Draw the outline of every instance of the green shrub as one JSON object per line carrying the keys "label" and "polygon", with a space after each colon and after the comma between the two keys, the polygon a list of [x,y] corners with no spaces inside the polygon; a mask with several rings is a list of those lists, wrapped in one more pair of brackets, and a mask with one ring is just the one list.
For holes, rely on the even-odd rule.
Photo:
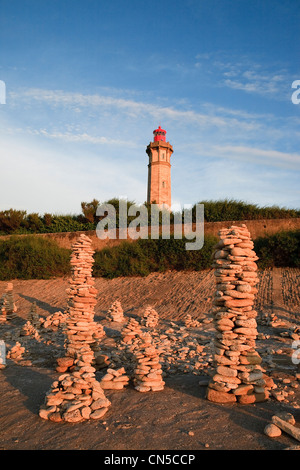
{"label": "green shrub", "polygon": [[299,229],[294,231],[283,231],[264,237],[257,238],[254,242],[256,254],[259,258],[258,265],[260,268],[275,267],[300,267],[300,233]]}
{"label": "green shrub", "polygon": [[10,210],[1,211],[0,214],[0,231],[3,233],[8,234],[13,233],[19,230],[24,224],[26,217],[26,211],[15,210],[13,209],[8,209]]}
{"label": "green shrub", "polygon": [[202,250],[186,250],[185,243],[189,240],[183,239],[177,240],[173,238],[166,240],[161,238],[157,240],[147,239],[139,239],[135,242],[124,241],[121,245],[104,249],[95,253],[94,276],[99,277],[113,278],[123,276],[146,276],[152,272],[164,272],[167,270],[198,270],[210,268],[212,251],[217,239],[212,236],[206,236]]}
{"label": "green shrub", "polygon": [[[300,210],[283,208],[277,206],[261,207],[255,204],[246,203],[242,201],[230,200],[225,199],[216,201],[206,200],[199,202],[199,204],[204,204],[204,220],[207,222],[230,221],[245,220],[268,219],[289,218],[300,217]],[[194,220],[195,218],[195,207],[194,205],[193,210]]]}
{"label": "green shrub", "polygon": [[70,251],[66,249],[58,247],[55,242],[39,237],[32,235],[19,237],[17,236],[11,236],[8,240],[0,241],[0,279],[3,280],[18,278],[23,279],[48,279],[54,277],[61,277],[70,273]]}
{"label": "green shrub", "polygon": [[[79,220],[77,216],[69,215],[52,215],[51,222],[45,227],[44,232],[50,233],[67,232],[86,231],[95,229],[95,225],[93,223],[83,222]],[[49,221],[49,214],[48,219]]]}
{"label": "green shrub", "polygon": [[[36,213],[27,214],[26,211],[11,209],[0,212],[0,234],[21,234],[44,233],[70,232],[96,230],[97,222],[102,218],[95,215],[99,202],[96,198],[89,202],[81,202],[82,213],[77,215],[58,215],[46,213],[42,216]],[[300,217],[300,210],[283,208],[277,206],[261,207],[255,204],[251,204],[241,201],[224,199],[215,201],[211,200],[205,200],[198,203],[204,205],[204,218],[206,222],[231,221],[262,219],[271,219]],[[120,202],[118,198],[113,198],[103,203],[114,205],[116,212],[116,226],[119,227],[119,204]],[[150,224],[151,214],[151,205],[146,203],[142,205],[148,209],[148,221]],[[138,208],[140,206],[132,201],[126,201],[127,210],[134,205]],[[175,213],[170,212],[170,224],[174,222]],[[136,218],[133,216],[128,216],[128,224]],[[192,211],[193,215],[193,221],[195,222],[195,204]],[[159,216],[159,224],[162,224],[162,214],[160,211]]]}

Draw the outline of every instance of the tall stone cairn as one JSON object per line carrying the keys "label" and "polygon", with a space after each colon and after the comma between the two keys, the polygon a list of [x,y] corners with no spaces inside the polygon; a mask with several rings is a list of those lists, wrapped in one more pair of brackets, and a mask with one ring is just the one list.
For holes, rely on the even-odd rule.
{"label": "tall stone cairn", "polygon": [[71,277],[69,281],[67,309],[65,328],[66,342],[65,340],[66,356],[57,360],[58,363],[57,372],[64,372],[73,366],[78,351],[97,351],[99,339],[105,334],[102,325],[94,322],[94,307],[96,303],[97,290],[94,286],[94,279],[92,276],[92,266],[94,262],[92,244],[91,239],[82,233],[72,246],[71,262]]}
{"label": "tall stone cairn", "polygon": [[94,282],[92,275],[93,256],[94,252],[91,246],[91,241],[86,235],[82,234],[73,245],[71,258],[72,274],[67,292],[69,294],[66,321],[66,357],[58,361],[58,366],[56,370],[60,372],[65,371],[52,385],[50,390],[46,395],[44,404],[41,406],[39,414],[41,418],[57,422],[78,422],[89,419],[99,419],[105,414],[111,403],[105,396],[103,389],[95,377],[96,368],[94,367],[95,359],[94,349],[97,349],[97,342],[101,333],[98,326],[94,321],[94,309],[97,291],[94,287]]}
{"label": "tall stone cairn", "polygon": [[14,319],[16,317],[16,313],[17,309],[15,304],[14,302],[13,283],[9,282],[6,287],[5,291],[0,300],[0,322],[5,322],[5,321]]}
{"label": "tall stone cairn", "polygon": [[215,271],[216,289],[212,310],[216,331],[214,343],[214,360],[215,370],[207,390],[207,399],[214,402],[225,403],[235,402],[250,403],[264,401],[269,397],[268,386],[268,379],[261,366],[262,359],[256,350],[257,324],[255,319],[258,313],[253,309],[258,282],[257,267],[256,262],[258,258],[253,250],[254,245],[246,225],[242,224],[241,226],[232,226],[228,229],[223,229],[219,232],[220,240],[215,247],[213,267]]}
{"label": "tall stone cairn", "polygon": [[133,380],[134,387],[138,392],[159,391],[164,389],[165,383],[162,378],[162,367],[159,360],[159,352],[152,343],[152,336],[148,333],[142,333],[140,336],[139,346],[135,352],[135,362],[136,362],[134,371]]}

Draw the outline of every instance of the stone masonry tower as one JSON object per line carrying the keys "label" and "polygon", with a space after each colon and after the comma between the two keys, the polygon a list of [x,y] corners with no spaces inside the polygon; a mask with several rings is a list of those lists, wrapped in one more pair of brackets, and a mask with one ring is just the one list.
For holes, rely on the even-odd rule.
{"label": "stone masonry tower", "polygon": [[173,146],[168,142],[166,142],[166,131],[159,126],[156,130],[153,131],[154,136],[154,140],[147,146],[146,151],[149,157],[148,174],[148,180],[147,203],[157,203],[160,207],[171,208],[171,168],[170,159],[173,152]]}

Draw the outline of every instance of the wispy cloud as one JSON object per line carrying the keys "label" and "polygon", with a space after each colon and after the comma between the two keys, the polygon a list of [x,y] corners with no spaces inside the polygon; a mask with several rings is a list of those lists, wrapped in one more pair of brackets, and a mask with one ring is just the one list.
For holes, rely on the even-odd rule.
{"label": "wispy cloud", "polygon": [[[200,67],[212,76],[216,77],[219,81],[215,86],[225,87],[246,92],[248,94],[253,94],[282,101],[290,98],[290,89],[292,81],[297,77],[289,72],[284,64],[259,63],[246,56],[232,57],[227,57],[224,52],[220,53],[216,52],[213,54],[200,54],[196,55],[195,67]],[[219,79],[221,74],[221,81]]]}
{"label": "wispy cloud", "polygon": [[33,135],[38,135],[43,136],[47,138],[61,140],[67,142],[85,142],[95,144],[115,145],[122,146],[126,145],[132,148],[136,147],[136,143],[132,141],[118,140],[105,137],[97,136],[90,135],[86,133],[79,133],[77,134],[68,132],[64,133],[56,131],[57,132],[49,132],[45,129],[36,130],[38,129],[30,130],[27,131]]}
{"label": "wispy cloud", "polygon": [[186,110],[168,106],[161,106],[155,103],[118,98],[96,94],[93,95],[67,92],[60,90],[28,89],[11,92],[9,97],[13,106],[15,106],[23,101],[28,104],[43,103],[52,108],[62,107],[72,109],[79,111],[82,109],[98,109],[102,112],[117,110],[126,114],[133,118],[137,118],[149,116],[153,119],[158,120],[164,119],[189,124],[193,124],[204,127],[208,127],[225,128],[229,127],[237,129],[252,130],[257,127],[257,123],[247,116],[247,120],[241,120],[240,117],[225,116],[221,114],[203,113],[191,109]]}
{"label": "wispy cloud", "polygon": [[300,170],[300,153],[291,153],[278,151],[270,149],[257,148],[253,147],[228,145],[223,146],[221,145],[212,145],[209,147],[205,147],[201,149],[201,154],[212,157],[229,161],[232,160],[238,160],[245,163],[246,162],[260,165],[290,169]]}

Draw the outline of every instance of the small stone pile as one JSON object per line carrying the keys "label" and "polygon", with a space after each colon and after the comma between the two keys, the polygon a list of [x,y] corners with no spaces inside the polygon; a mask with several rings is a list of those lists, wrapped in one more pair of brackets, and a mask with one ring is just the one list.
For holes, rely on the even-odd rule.
{"label": "small stone pile", "polygon": [[85,347],[81,350],[77,351],[72,372],[62,374],[52,385],[50,390],[45,397],[45,402],[41,407],[39,413],[41,418],[56,422],[79,422],[90,419],[98,419],[104,416],[108,409],[111,403],[105,396],[104,392],[100,384],[95,377],[95,369],[92,364],[94,356],[92,351],[87,351]]}
{"label": "small stone pile", "polygon": [[34,303],[31,305],[30,311],[28,315],[28,320],[34,328],[38,329],[41,325],[41,321],[37,312],[37,307],[36,302],[32,302]]}
{"label": "small stone pile", "polygon": [[196,328],[202,325],[201,324],[198,320],[192,318],[192,317],[189,313],[185,318],[184,323],[187,328]]}
{"label": "small stone pile", "polygon": [[153,328],[157,326],[159,320],[159,316],[156,310],[151,307],[152,306],[147,306],[145,311],[142,317],[141,322],[142,325],[148,328]]}
{"label": "small stone pile", "polygon": [[57,330],[58,328],[62,328],[65,326],[67,315],[59,311],[49,315],[45,318],[40,318],[41,327],[46,328],[50,328],[53,330]]}
{"label": "small stone pile", "polygon": [[17,341],[15,345],[9,350],[6,357],[14,361],[20,361],[23,359],[25,351],[25,347],[22,346],[20,342]]}
{"label": "small stone pile", "polygon": [[31,306],[30,312],[29,312],[27,321],[20,330],[20,336],[31,336],[35,338],[36,340],[40,341],[39,328],[40,330],[41,323],[40,319],[37,313],[37,307],[35,301]]}
{"label": "small stone pile", "polygon": [[253,250],[254,245],[247,228],[244,224],[240,227],[232,226],[228,229],[224,229],[219,232],[220,240],[215,247],[213,268],[215,268],[216,288],[216,293],[213,303],[213,312],[216,331],[214,345],[214,359],[215,369],[213,377],[208,386],[207,395],[208,400],[222,403],[229,402],[251,403],[265,400],[269,397],[268,386],[268,379],[260,365],[262,360],[256,350],[257,324],[255,318],[258,314],[253,308],[258,281],[256,261],[258,258]]}
{"label": "small stone pile", "polygon": [[7,320],[11,320],[15,318],[16,316],[15,312],[18,311],[14,302],[13,285],[10,281],[6,287],[5,291],[0,300],[0,322],[4,322]]}
{"label": "small stone pile", "polygon": [[123,309],[120,301],[116,300],[111,306],[108,311],[107,314],[107,318],[109,321],[116,322],[122,322],[125,320],[123,312]]}
{"label": "small stone pile", "polygon": [[23,326],[20,330],[19,335],[20,336],[29,336],[33,337],[38,341],[40,341],[40,336],[38,328],[37,328],[28,320]]}
{"label": "small stone pile", "polygon": [[111,368],[108,368],[106,373],[103,377],[100,382],[102,389],[108,389],[119,390],[123,389],[126,385],[128,385],[130,379],[126,373],[125,368],[123,367],[116,370]]}
{"label": "small stone pile", "polygon": [[[94,261],[93,257],[94,251],[91,246],[91,239],[82,233],[72,246],[71,265],[72,274],[67,291],[68,296],[68,304],[65,325],[66,342],[65,340],[66,356],[69,365],[72,361],[71,360],[76,358],[78,351],[83,349],[87,352],[92,351],[96,352],[99,348],[98,344],[104,333],[103,327],[94,322],[94,307],[96,303],[97,290],[94,286],[94,280],[92,276],[92,266]],[[61,357],[58,361],[58,371],[62,372],[67,361]]]}
{"label": "small stone pile", "polygon": [[159,391],[164,389],[165,382],[162,379],[162,368],[159,359],[159,353],[152,343],[152,336],[148,333],[142,333],[140,336],[140,340],[139,347],[135,354],[136,365],[134,371],[133,381],[135,389],[140,392],[155,391]]}
{"label": "small stone pile", "polygon": [[141,326],[139,322],[133,318],[131,317],[128,321],[126,325],[122,328],[121,333],[122,342],[128,346],[130,350],[132,350],[133,351],[139,342],[140,341],[139,336],[142,332]]}

